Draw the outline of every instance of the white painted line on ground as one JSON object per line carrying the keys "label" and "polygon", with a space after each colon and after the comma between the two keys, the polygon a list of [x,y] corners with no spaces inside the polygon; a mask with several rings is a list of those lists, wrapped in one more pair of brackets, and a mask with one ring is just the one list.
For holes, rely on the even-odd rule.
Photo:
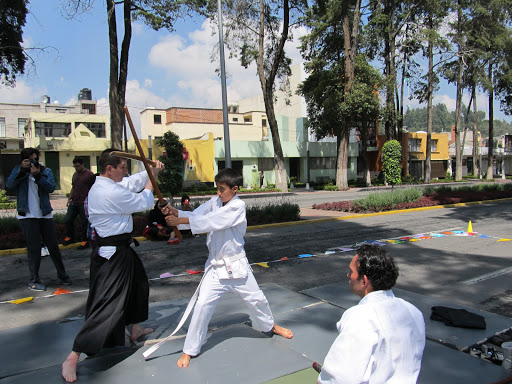
{"label": "white painted line on ground", "polygon": [[512,272],[512,267],[508,267],[508,268],[501,269],[496,271],[479,276],[476,277],[471,279],[459,282],[458,284],[463,285],[470,285],[478,283],[487,280],[498,277],[505,274]]}

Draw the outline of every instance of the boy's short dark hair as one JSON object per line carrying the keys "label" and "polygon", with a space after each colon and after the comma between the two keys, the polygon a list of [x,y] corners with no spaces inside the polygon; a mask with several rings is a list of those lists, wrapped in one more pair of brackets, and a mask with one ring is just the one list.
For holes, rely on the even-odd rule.
{"label": "boy's short dark hair", "polygon": [[98,171],[100,175],[105,173],[106,171],[107,166],[110,165],[114,167],[115,169],[121,162],[121,157],[113,156],[112,157],[111,152],[116,151],[118,151],[118,149],[110,148],[103,151],[98,160]]}
{"label": "boy's short dark hair", "polygon": [[21,150],[20,154],[21,160],[29,159],[32,155],[33,154],[35,153],[38,159],[40,157],[40,153],[39,150],[36,149],[31,147],[29,147]]}
{"label": "boy's short dark hair", "polygon": [[181,199],[181,203],[184,204],[186,200],[189,200],[190,202],[190,198],[189,196],[185,194],[186,195],[182,195]]}
{"label": "boy's short dark hair", "polygon": [[386,250],[381,247],[376,245],[367,244],[357,248],[357,272],[360,278],[365,275],[366,275],[371,283],[374,290],[390,290],[395,284],[399,274],[398,268],[395,263],[393,258]]}
{"label": "boy's short dark hair", "polygon": [[81,157],[75,157],[72,162],[74,163],[72,164],[78,164],[76,163],[83,165],[84,161]]}
{"label": "boy's short dark hair", "polygon": [[215,177],[215,181],[217,185],[218,184],[221,183],[226,185],[231,188],[234,188],[235,186],[239,186],[242,184],[243,180],[242,176],[235,170],[231,168],[225,168],[221,170],[220,170]]}

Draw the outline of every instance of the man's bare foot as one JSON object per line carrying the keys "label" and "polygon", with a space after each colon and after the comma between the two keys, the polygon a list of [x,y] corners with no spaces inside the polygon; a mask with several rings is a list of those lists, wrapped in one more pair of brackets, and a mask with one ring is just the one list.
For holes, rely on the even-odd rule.
{"label": "man's bare foot", "polygon": [[179,360],[177,362],[177,366],[181,368],[187,368],[189,364],[191,357],[191,356],[185,353],[183,353]]}
{"label": "man's bare foot", "polygon": [[153,328],[144,328],[139,325],[141,324],[133,324],[132,327],[130,338],[131,341],[135,341],[141,337],[153,332]]}
{"label": "man's bare foot", "polygon": [[285,338],[291,339],[293,336],[293,334],[291,330],[279,326],[275,324],[274,325],[272,329],[272,332]]}
{"label": "man's bare foot", "polygon": [[63,363],[62,366],[62,375],[63,379],[67,382],[74,382],[77,380],[76,371],[78,361],[80,354],[72,351],[70,354]]}

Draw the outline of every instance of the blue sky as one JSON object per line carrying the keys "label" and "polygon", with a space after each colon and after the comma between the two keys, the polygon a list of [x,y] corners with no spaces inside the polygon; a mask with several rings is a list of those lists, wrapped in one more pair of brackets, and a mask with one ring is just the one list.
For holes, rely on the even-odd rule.
{"label": "blue sky", "polygon": [[[109,54],[108,49],[108,33],[105,2],[101,0],[95,1],[92,9],[71,21],[65,18],[62,7],[64,0],[33,0],[29,4],[30,11],[24,31],[24,46],[29,47],[46,47],[44,51],[34,50],[29,51],[34,63],[28,63],[25,75],[18,78],[16,88],[0,87],[0,102],[15,103],[28,103],[39,102],[42,95],[50,95],[51,101],[66,105],[75,103],[80,89],[91,88],[93,99],[98,100],[98,113],[108,113]],[[212,35],[212,24],[207,20],[189,19],[176,25],[176,31],[171,33],[166,30],[154,31],[139,22],[133,24],[133,32],[130,49],[126,100],[136,126],[139,122],[139,112],[147,107],[166,108],[174,106],[217,107],[221,105],[221,95],[220,80],[215,71],[219,64],[210,61],[215,46],[218,42],[218,35]],[[228,101],[234,101],[260,94],[261,90],[254,65],[245,70],[236,59],[226,59],[226,67],[228,74]],[[455,89],[444,84],[435,97],[434,103],[445,102],[449,110],[455,109]],[[296,40],[287,45],[287,51],[295,64],[300,61]],[[477,99],[480,108],[487,112],[487,100],[481,94]],[[122,22],[118,22],[118,37],[120,43],[123,35]],[[496,104],[495,119],[505,118]],[[303,28],[294,33],[295,38],[305,33]],[[412,108],[417,107],[417,102],[409,101],[407,105]],[[118,18],[123,10],[118,7]]]}

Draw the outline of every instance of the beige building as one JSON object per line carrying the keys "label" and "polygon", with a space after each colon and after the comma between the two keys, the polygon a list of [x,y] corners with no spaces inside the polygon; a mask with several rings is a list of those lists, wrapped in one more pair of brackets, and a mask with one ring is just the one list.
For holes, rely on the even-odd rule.
{"label": "beige building", "polygon": [[[39,149],[41,153],[40,160],[44,165],[52,169],[57,184],[56,193],[69,193],[71,189],[71,181],[74,170],[72,162],[75,156],[83,157],[85,167],[97,172],[97,158],[104,149],[110,147],[110,115],[96,115],[96,101],[91,100],[91,91],[83,88],[78,96],[80,101],[75,105],[67,106],[51,103],[47,96],[41,97],[41,103],[29,104],[16,104],[0,103],[0,137],[0,142],[3,148],[0,160],[3,174],[6,178],[13,168],[20,163],[19,154],[21,149],[25,147],[33,147]],[[1,129],[1,121],[5,121],[5,134]]]}

